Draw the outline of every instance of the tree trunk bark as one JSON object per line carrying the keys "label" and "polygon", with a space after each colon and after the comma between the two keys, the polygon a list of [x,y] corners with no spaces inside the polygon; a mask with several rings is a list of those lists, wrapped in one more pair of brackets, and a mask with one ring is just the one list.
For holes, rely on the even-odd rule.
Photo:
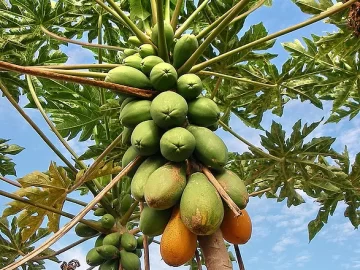
{"label": "tree trunk bark", "polygon": [[201,249],[204,257],[207,270],[228,270],[233,269],[232,264],[230,261],[228,252],[225,246],[221,231],[219,230],[212,235],[206,236],[199,236],[198,238]]}

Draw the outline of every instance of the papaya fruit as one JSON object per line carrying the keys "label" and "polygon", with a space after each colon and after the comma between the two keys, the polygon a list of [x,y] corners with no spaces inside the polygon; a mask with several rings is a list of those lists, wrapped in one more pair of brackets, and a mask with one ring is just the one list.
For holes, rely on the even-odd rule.
{"label": "papaya fruit", "polygon": [[142,250],[140,249],[134,249],[136,250],[132,251],[132,253],[136,254],[140,259],[142,256]]}
{"label": "papaya fruit", "polygon": [[137,101],[132,101],[127,104],[120,113],[120,120],[122,124],[126,127],[131,128],[133,128],[142,122],[147,120],[151,120],[150,110],[151,102],[152,101],[146,100],[135,100]]}
{"label": "papaya fruit", "polygon": [[113,260],[109,260],[100,265],[99,270],[118,270],[119,268],[119,259],[115,259]]}
{"label": "papaya fruit", "polygon": [[252,223],[247,211],[245,209],[241,210],[241,216],[236,217],[230,208],[226,207],[223,221],[221,225],[221,229],[224,239],[230,243],[235,244],[245,244],[250,240],[252,232]]}
{"label": "papaya fruit", "polygon": [[129,66],[134,68],[140,70],[140,64],[142,60],[142,59],[139,54],[135,54],[127,57],[123,60],[123,64],[126,66]]}
{"label": "papaya fruit", "polygon": [[165,63],[160,63],[154,66],[151,71],[150,74],[150,81],[155,90],[160,91],[164,91],[172,89],[176,87],[176,85],[178,77],[177,73],[175,69],[171,64],[167,63],[163,62]]}
{"label": "papaya fruit", "polygon": [[188,110],[188,106],[186,100],[178,94],[174,92],[170,91],[166,91],[161,93],[154,98],[151,104],[150,109],[150,114],[155,123],[160,127],[166,129],[178,126],[182,126],[184,124]]}
{"label": "papaya fruit", "polygon": [[240,209],[244,209],[246,207],[249,200],[249,196],[246,187],[244,183],[239,177],[238,175],[233,172],[229,170],[224,169],[223,171],[215,173],[214,175],[217,180],[229,196]]}
{"label": "papaya fruit", "polygon": [[137,50],[133,49],[125,49],[123,53],[124,53],[125,56],[129,56],[133,55],[137,53]]}
{"label": "papaya fruit", "polygon": [[141,69],[141,71],[145,74],[149,76],[154,66],[160,63],[162,63],[164,62],[163,59],[157,56],[151,55],[146,57],[142,60],[140,65]]}
{"label": "papaya fruit", "polygon": [[102,235],[98,236],[95,242],[95,247],[98,247],[102,245],[103,243],[104,238],[106,237],[106,234],[100,234]]}
{"label": "papaya fruit", "polygon": [[[139,155],[136,148],[132,146],[130,146],[126,151],[123,156],[122,161],[122,168],[124,168],[125,167]],[[136,165],[128,172],[128,176],[132,177],[134,173],[135,173],[137,169],[140,165],[140,163],[136,163],[138,164]]]}
{"label": "papaya fruit", "polygon": [[136,100],[136,98],[132,97],[127,97],[122,103],[120,108],[120,112],[122,111],[127,104],[131,102]]}
{"label": "papaya fruit", "polygon": [[152,237],[157,236],[162,234],[171,216],[172,210],[172,209],[161,210],[157,210],[147,206],[145,206],[140,215],[140,219],[139,226],[141,232],[146,235]]}
{"label": "papaya fruit", "polygon": [[[137,249],[141,249],[144,248],[143,243],[144,235],[142,235],[138,237],[137,240]],[[148,237],[148,245],[150,245],[153,241],[153,237]]]}
{"label": "papaya fruit", "polygon": [[164,165],[166,161],[163,157],[154,155],[156,156],[151,156],[146,159],[139,167],[133,177],[131,184],[131,193],[134,198],[139,201],[144,201],[144,187],[146,182],[150,175],[151,174],[157,169],[163,165]]}
{"label": "papaya fruit", "polygon": [[136,47],[138,47],[142,45],[143,43],[137,38],[139,37],[134,36],[130,36],[128,39],[128,43],[129,43],[135,46]]}
{"label": "papaya fruit", "polygon": [[130,194],[125,194],[121,200],[120,207],[119,211],[121,215],[124,215],[128,210],[132,204],[134,200],[133,199]]}
{"label": "papaya fruit", "polygon": [[164,133],[160,140],[160,150],[162,155],[168,160],[175,162],[179,162],[184,161],[191,156],[195,148],[196,142],[194,137],[189,131],[184,128],[180,127],[176,127],[171,129]]}
{"label": "papaya fruit", "polygon": [[113,232],[115,233],[111,233],[105,236],[103,240],[103,245],[111,245],[116,247],[120,247],[120,245],[121,233],[117,232]]}
{"label": "papaya fruit", "polygon": [[185,74],[181,76],[180,76],[177,81],[177,93],[179,94],[187,100],[189,101],[194,99],[199,96],[203,89],[203,85],[201,80],[197,75],[193,74]]}
{"label": "papaya fruit", "polygon": [[[168,50],[170,50],[171,47],[174,39],[174,31],[172,27],[168,22],[164,21],[164,26],[165,38]],[[159,41],[158,40],[158,24],[156,23],[152,28],[151,39],[153,43],[157,46]]]}
{"label": "papaya fruit", "polygon": [[202,126],[206,127],[214,124],[219,121],[220,115],[220,110],[217,105],[214,101],[208,98],[204,97],[200,97],[188,103],[189,108],[188,111],[188,119],[190,123],[195,125]]}
{"label": "papaya fruit", "polygon": [[159,150],[159,144],[161,133],[160,135],[160,130],[153,120],[149,120],[141,123],[136,126],[131,136],[131,141],[132,145],[137,151],[141,155],[146,156],[156,154]]}
{"label": "papaya fruit", "polygon": [[216,131],[218,128],[219,127],[219,123],[217,122],[207,127],[209,129],[212,131]]}
{"label": "papaya fruit", "polygon": [[141,266],[141,263],[139,257],[135,254],[131,252],[128,252],[124,250],[121,250],[120,253],[120,258],[121,256],[120,262],[124,270],[139,270]]}
{"label": "papaya fruit", "polygon": [[130,128],[124,127],[122,134],[122,144],[124,145],[131,144],[131,135],[133,131],[133,128]]}
{"label": "papaya fruit", "polygon": [[115,222],[115,218],[110,214],[105,214],[100,220],[101,226],[106,229],[110,229],[114,226]]}
{"label": "papaya fruit", "polygon": [[143,58],[144,58],[148,56],[156,55],[156,51],[154,47],[150,44],[144,44],[139,47],[139,53],[142,59]]}
{"label": "papaya fruit", "polygon": [[106,210],[104,208],[100,207],[98,208],[94,211],[94,215],[97,216],[104,216],[102,215],[106,214]]}
{"label": "papaya fruit", "polygon": [[186,168],[185,163],[167,163],[156,170],[151,174],[146,182],[144,189],[144,194],[145,200],[148,206],[156,209],[161,210],[168,209],[175,205],[180,199],[182,193],[186,185]]}
{"label": "papaya fruit", "polygon": [[107,260],[109,260],[114,259],[119,257],[120,253],[118,248],[112,245],[103,245],[101,246],[96,248],[96,250],[99,254],[102,257]]}
{"label": "papaya fruit", "polygon": [[[82,223],[78,223],[75,228],[75,233],[80,237],[90,237],[95,235],[99,233],[98,231],[92,228],[87,225]],[[96,223],[94,220],[94,224]]]}
{"label": "papaya fruit", "polygon": [[172,215],[162,235],[160,245],[160,252],[161,256],[165,263],[171,266],[176,267],[184,264],[193,258],[194,256],[197,245],[197,236],[188,229],[184,224],[181,219],[179,206],[174,207]]}
{"label": "papaya fruit", "polygon": [[98,266],[105,262],[106,260],[97,252],[96,247],[89,250],[86,256],[86,261],[89,266]]}
{"label": "papaya fruit", "polygon": [[210,130],[204,127],[200,127],[191,125],[186,128],[194,135],[196,142],[194,153],[195,157],[201,162],[205,165],[209,167],[217,170],[221,170],[226,164],[228,160],[228,150],[225,144],[220,137],[219,137]]}
{"label": "papaya fruit", "polygon": [[180,205],[180,210],[181,218],[186,227],[192,232],[197,235],[209,235],[214,233],[220,226],[224,216],[224,209],[222,201],[218,193],[212,184],[210,183],[205,175],[201,173],[195,173],[190,176],[187,184],[181,198]]}
{"label": "papaya fruit", "polygon": [[107,74],[104,81],[118,84],[137,88],[146,89],[151,89],[152,85],[150,81],[144,73],[137,69],[129,66],[119,66],[110,70]]}
{"label": "papaya fruit", "polygon": [[189,34],[184,34],[176,43],[174,47],[173,60],[173,66],[177,69],[181,67],[192,55],[197,49],[199,46],[198,41],[195,35]]}
{"label": "papaya fruit", "polygon": [[121,248],[122,246],[125,250],[130,252],[131,251],[135,250],[137,246],[137,240],[134,235],[126,232],[122,234],[121,241]]}

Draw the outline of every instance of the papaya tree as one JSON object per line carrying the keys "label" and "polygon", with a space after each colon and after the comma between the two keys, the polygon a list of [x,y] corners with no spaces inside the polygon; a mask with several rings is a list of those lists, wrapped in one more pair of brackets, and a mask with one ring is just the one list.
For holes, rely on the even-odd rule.
{"label": "papaya tree", "polygon": [[[296,206],[304,202],[299,190],[320,203],[319,213],[308,225],[309,241],[322,229],[341,201],[347,205],[345,215],[356,229],[359,225],[360,187],[360,153],[351,161],[347,148],[341,153],[333,149],[334,137],[312,135],[322,122],[335,123],[357,117],[360,110],[360,14],[360,0],[292,0],[303,12],[312,16],[308,20],[269,35],[262,23],[251,26],[249,30],[242,32],[245,20],[263,6],[272,6],[272,0],[203,1],[163,0],[8,0],[0,0],[0,87],[2,94],[61,160],[60,165],[50,161],[47,172],[36,171],[22,176],[15,181],[5,177],[17,174],[10,156],[20,153],[23,148],[0,138],[0,179],[18,189],[13,193],[0,190],[0,195],[12,200],[6,207],[0,220],[0,269],[43,269],[47,259],[60,263],[56,256],[79,244],[97,237],[94,247],[87,252],[89,268],[138,270],[143,257],[145,269],[149,269],[149,244],[158,244],[164,262],[171,266],[189,265],[190,269],[201,269],[203,263],[209,270],[232,269],[233,258],[228,253],[229,244],[234,245],[240,269],[244,269],[238,245],[247,243],[251,235],[251,220],[245,209],[251,196],[287,201],[287,207]],[[309,124],[295,121],[291,134],[287,134],[279,123],[273,122],[269,131],[261,127],[265,112],[281,116],[287,103],[292,100],[305,101],[321,109],[324,102],[332,102],[331,116],[324,120]],[[273,47],[277,38],[324,19],[339,30],[322,36],[310,35],[301,41],[283,43],[283,47],[290,55],[280,68],[272,62],[277,56],[267,51]],[[37,109],[57,138],[72,157],[68,159],[35,123],[20,104],[19,99],[27,100],[26,108]],[[260,139],[261,147],[255,146],[230,126],[230,119],[236,119],[251,128],[265,131]],[[73,44],[91,54],[96,63],[67,64],[68,56],[64,45]],[[230,152],[217,131],[225,131],[248,147],[244,153]],[[51,249],[52,245],[73,228],[81,239],[58,251]],[[72,140],[92,144],[79,156],[68,143]],[[83,207],[79,213],[68,213],[62,209],[67,201]],[[90,193],[94,198],[88,203],[71,198],[77,190],[83,195]],[[62,269],[76,269],[78,262],[62,263]],[[71,219],[63,226],[58,225],[63,219]],[[89,213],[97,218],[92,220],[84,217]]]}

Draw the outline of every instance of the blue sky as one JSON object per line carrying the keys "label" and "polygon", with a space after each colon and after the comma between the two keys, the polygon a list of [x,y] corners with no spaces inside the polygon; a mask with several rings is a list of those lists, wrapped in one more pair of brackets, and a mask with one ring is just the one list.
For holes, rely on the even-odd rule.
{"label": "blue sky", "polygon": [[[360,252],[359,233],[343,215],[346,206],[340,204],[328,223],[312,242],[308,244],[307,226],[308,222],[315,218],[319,207],[312,199],[305,197],[306,203],[296,207],[289,208],[283,203],[277,203],[275,200],[252,198],[247,208],[253,222],[253,235],[251,240],[241,248],[243,258],[247,270],[255,270],[304,269],[310,270],[321,269],[333,270],[344,269],[360,269]],[[0,132],[0,138],[11,139],[11,143],[16,143],[26,148],[22,153],[14,157],[14,161],[18,164],[17,169],[19,177],[35,170],[43,171],[47,169],[51,160],[61,163],[46,145],[3,97],[0,101],[0,121],[2,128]],[[272,8],[263,7],[258,10],[247,19],[244,32],[252,25],[262,21],[270,33],[302,21],[307,18],[290,0],[275,0]],[[285,130],[290,131],[294,123],[301,118],[303,123],[311,123],[329,115],[331,104],[325,102],[323,111],[306,102],[291,101],[285,107],[284,116],[280,118],[268,113],[264,117],[262,124],[265,129],[269,127],[272,120],[280,122]],[[359,151],[358,140],[360,133],[360,117],[358,116],[350,122],[346,119],[337,124],[329,124],[320,126],[312,136],[332,136],[337,138],[333,148],[341,152],[345,145],[349,146],[352,157]],[[281,42],[293,41],[304,36],[309,37],[311,33],[322,35],[327,31],[334,31],[333,26],[322,23],[318,23],[279,38],[271,52],[280,54],[278,58],[274,60],[275,64],[280,65],[288,58],[287,53],[281,48]],[[254,144],[259,145],[259,131],[247,127],[236,119],[231,119],[231,126],[239,133]],[[94,244],[89,242],[71,250],[60,257],[61,260],[79,259],[82,265],[79,269],[88,269],[84,260],[87,250]],[[80,47],[70,46],[67,50],[70,57],[69,63],[85,63],[92,62],[91,53]],[[39,113],[35,110],[27,109],[26,111],[64,153],[70,157],[49,130]],[[247,150],[246,146],[223,131],[218,132],[226,142],[230,150],[241,152]],[[153,244],[151,250],[151,257],[152,269],[158,270],[171,268],[161,262],[157,245]],[[52,248],[59,249],[75,240],[74,232],[70,232]],[[80,154],[90,142],[80,143],[74,140],[69,143]],[[75,214],[82,209],[67,202],[64,210]],[[0,183],[0,189],[10,192],[16,190],[8,185]],[[49,263],[46,269],[59,269],[55,264]],[[1,198],[1,211],[8,199]],[[90,195],[81,199],[90,200]],[[63,218],[62,225],[69,220]],[[239,269],[235,263],[233,269]],[[187,269],[186,266],[179,269]],[[23,99],[22,104],[27,102]]]}

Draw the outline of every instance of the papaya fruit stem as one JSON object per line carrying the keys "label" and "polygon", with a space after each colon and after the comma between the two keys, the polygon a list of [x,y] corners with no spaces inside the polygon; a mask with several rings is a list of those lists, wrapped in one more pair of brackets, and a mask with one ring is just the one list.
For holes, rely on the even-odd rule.
{"label": "papaya fruit stem", "polygon": [[96,2],[105,10],[111,14],[117,19],[127,28],[130,30],[131,30],[124,20],[120,17],[118,13],[117,13],[112,9],[106,5],[103,1],[104,0],[95,0],[95,2]]}
{"label": "papaya fruit stem", "polygon": [[156,3],[156,0],[150,0],[151,7],[152,13],[152,24],[154,25],[156,24],[158,20],[157,19]]}
{"label": "papaya fruit stem", "polygon": [[164,17],[166,18],[164,18],[166,22],[170,23],[169,24],[171,23],[170,18],[170,0],[165,0],[165,15]]}
{"label": "papaya fruit stem", "polygon": [[239,270],[245,270],[245,268],[242,258],[239,247],[237,244],[234,244],[234,247],[236,255],[237,261],[239,266]]}
{"label": "papaya fruit stem", "polygon": [[181,11],[182,5],[184,0],[178,0],[176,3],[175,9],[172,16],[171,21],[171,23],[170,23],[175,33],[177,25],[179,16]]}
{"label": "papaya fruit stem", "polygon": [[157,21],[158,31],[158,47],[159,57],[161,57],[165,62],[169,62],[168,48],[167,47],[165,33],[164,25],[163,6],[163,1],[161,0],[157,0],[156,3],[157,15],[158,23]]}
{"label": "papaya fruit stem", "polygon": [[130,207],[127,211],[123,216],[120,221],[120,224],[123,226],[125,226],[129,220],[131,216],[137,207],[139,203],[138,201],[135,201]]}
{"label": "papaya fruit stem", "polygon": [[[144,255],[144,264],[145,270],[150,270],[150,266],[149,251],[148,238],[145,234],[143,238]],[[142,202],[140,202],[140,210],[141,212],[144,208],[144,203]]]}

